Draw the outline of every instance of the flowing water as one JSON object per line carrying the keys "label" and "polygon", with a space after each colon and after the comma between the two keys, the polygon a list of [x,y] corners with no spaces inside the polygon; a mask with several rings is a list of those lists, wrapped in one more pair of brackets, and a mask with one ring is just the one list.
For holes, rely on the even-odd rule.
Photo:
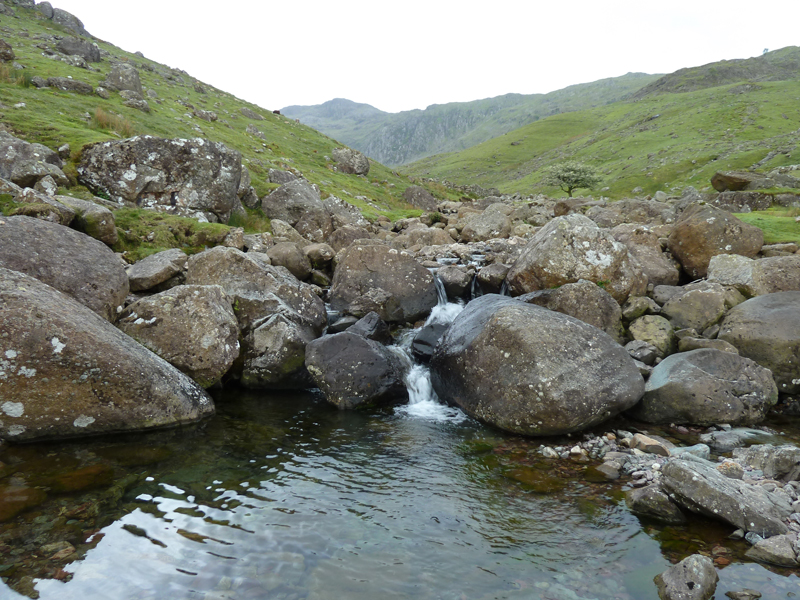
{"label": "flowing water", "polygon": [[[13,588],[46,600],[144,600],[346,599],[405,598],[440,600],[538,599],[561,600],[656,600],[653,577],[681,558],[698,551],[723,559],[716,599],[729,590],[757,589],[765,600],[798,597],[800,580],[795,572],[764,567],[741,559],[748,544],[726,540],[732,528],[700,519],[682,527],[665,527],[639,521],[624,505],[622,483],[595,483],[585,476],[586,464],[542,459],[537,450],[542,440],[529,440],[495,431],[438,402],[425,366],[408,364],[409,404],[364,411],[337,411],[315,393],[279,393],[230,390],[216,392],[217,415],[197,427],[120,439],[6,447],[0,456],[0,577],[0,598],[22,598]],[[462,307],[442,303],[429,319],[452,319]],[[398,343],[398,352],[406,357],[411,332]]]}

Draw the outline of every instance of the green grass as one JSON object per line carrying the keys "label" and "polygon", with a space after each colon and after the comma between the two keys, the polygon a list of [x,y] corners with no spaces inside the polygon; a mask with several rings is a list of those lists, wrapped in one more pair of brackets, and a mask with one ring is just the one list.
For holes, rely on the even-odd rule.
{"label": "green grass", "polygon": [[773,151],[777,154],[759,166],[762,171],[799,162],[800,156],[792,156],[800,114],[800,81],[759,82],[759,88],[746,93],[735,93],[738,84],[679,94],[664,94],[546,118],[461,152],[434,156],[403,167],[401,172],[417,177],[432,177],[463,185],[476,184],[486,187],[496,187],[505,193],[564,195],[559,189],[541,185],[545,167],[570,158],[598,167],[605,181],[592,193],[612,198],[630,197],[634,188],[641,187],[646,195],[660,190],[677,194],[687,185],[710,190],[710,178],[718,170],[749,169]]}
{"label": "green grass", "polygon": [[240,227],[244,229],[245,233],[271,232],[271,223],[269,218],[265,216],[261,209],[249,209],[245,207],[245,215],[233,214],[227,224],[232,227]]}
{"label": "green grass", "polygon": [[764,243],[769,244],[793,242],[800,243],[800,222],[796,222],[795,218],[800,215],[800,209],[794,208],[781,208],[775,207],[764,211],[736,214],[735,216],[745,222],[760,228],[764,233]]}
{"label": "green grass", "polygon": [[[111,68],[110,58],[91,65],[99,71],[89,71],[46,58],[38,46],[40,36],[70,34],[66,29],[43,18],[39,11],[15,7],[19,19],[7,19],[4,24],[13,31],[2,36],[13,47],[18,62],[26,67],[22,75],[4,67],[0,73],[0,120],[17,136],[55,149],[65,143],[70,143],[72,155],[64,170],[73,176],[84,144],[122,138],[137,134],[148,134],[168,138],[203,138],[222,143],[241,152],[243,163],[250,171],[253,186],[261,197],[277,186],[268,182],[269,169],[294,169],[320,188],[323,195],[334,195],[358,205],[352,198],[364,197],[360,202],[374,215],[407,216],[417,212],[402,200],[402,193],[411,183],[408,179],[373,161],[368,177],[348,175],[333,170],[332,151],[341,144],[304,125],[241,100],[232,95],[204,84],[206,95],[194,90],[195,79],[188,75],[126,52],[100,40],[93,40],[119,60],[126,60],[137,66],[144,90],[153,90],[159,99],[147,98],[152,112],[146,113],[124,106],[118,94],[114,93],[106,100],[94,95],[83,95],[48,89],[38,89],[27,84],[31,77],[69,76],[97,87]],[[217,112],[218,122],[209,122],[192,117],[192,107]],[[265,117],[260,121],[251,121],[240,113],[244,106]],[[443,199],[456,199],[458,194],[449,190],[431,189],[433,194]],[[245,133],[250,123],[260,130],[265,139]]]}

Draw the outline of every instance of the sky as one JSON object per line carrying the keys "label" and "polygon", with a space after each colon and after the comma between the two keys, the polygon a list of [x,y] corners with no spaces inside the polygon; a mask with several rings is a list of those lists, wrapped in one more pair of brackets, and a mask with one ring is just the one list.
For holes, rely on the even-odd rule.
{"label": "sky", "polygon": [[405,0],[398,2],[351,0],[231,0],[224,2],[201,0],[50,0],[52,5],[76,15],[92,35],[131,52],[140,51],[148,58],[185,71],[203,82],[270,110],[292,105],[315,105],[338,97],[369,104],[387,112],[421,109],[433,104],[470,101],[510,93],[545,93],[569,86],[633,72],[664,73],[726,59],[747,58],[790,45],[800,45],[798,0],[676,0],[664,1],[506,0],[476,1]]}

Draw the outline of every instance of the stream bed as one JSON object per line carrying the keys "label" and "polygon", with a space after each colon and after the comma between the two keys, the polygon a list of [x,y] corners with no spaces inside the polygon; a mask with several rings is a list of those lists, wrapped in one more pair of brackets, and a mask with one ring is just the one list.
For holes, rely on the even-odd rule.
{"label": "stream bed", "polygon": [[[389,407],[367,411],[337,411],[316,393],[275,393],[229,390],[216,392],[217,416],[195,427],[124,438],[0,448],[0,517],[0,576],[0,598],[83,599],[316,599],[337,598],[502,599],[507,598],[656,600],[654,576],[694,551],[720,557],[718,599],[728,590],[756,589],[765,600],[800,596],[798,573],[741,560],[747,544],[726,539],[732,528],[700,518],[678,528],[642,522],[624,505],[624,483],[591,483],[584,475],[587,463],[543,459],[537,449],[544,440],[526,439],[492,430],[447,407]],[[16,517],[7,512],[16,506],[25,508]],[[610,431],[622,422],[597,430]],[[12,502],[27,497],[27,505]]]}

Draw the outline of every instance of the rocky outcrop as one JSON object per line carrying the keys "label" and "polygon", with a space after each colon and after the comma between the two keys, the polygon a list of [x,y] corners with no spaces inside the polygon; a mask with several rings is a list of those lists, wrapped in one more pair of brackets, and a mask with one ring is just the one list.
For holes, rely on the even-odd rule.
{"label": "rocky outcrop", "polygon": [[600,228],[591,220],[580,214],[571,214],[553,220],[536,233],[508,273],[507,281],[510,293],[515,296],[534,291],[555,287],[583,279],[603,284],[605,288],[618,303],[622,303],[630,295],[644,295],[647,282],[639,267],[631,258],[626,246],[616,241],[608,231]]}
{"label": "rocky outcrop", "polygon": [[167,291],[138,300],[126,308],[120,316],[118,327],[127,334],[206,388],[219,381],[230,368],[239,354],[238,325],[229,301],[220,286],[178,286]]}
{"label": "rocky outcrop", "polygon": [[409,254],[383,245],[370,245],[354,244],[344,251],[336,268],[330,292],[330,301],[332,309],[360,317],[374,311],[385,321],[397,323],[412,322],[426,315],[437,304],[437,294],[433,275]]}
{"label": "rocky outcrop", "polygon": [[767,412],[778,400],[778,392],[769,370],[744,357],[714,349],[698,349],[669,356],[654,368],[646,384],[644,398],[629,412],[634,418],[650,423],[667,424],[672,423],[708,426],[720,423],[735,425],[753,425],[763,420]]}
{"label": "rocky outcrop", "polygon": [[569,316],[501,296],[487,295],[469,303],[456,319],[437,345],[431,364],[432,385],[441,399],[458,406],[475,418],[505,430],[526,435],[556,435],[580,430],[599,423],[634,405],[644,393],[644,381],[629,354],[604,332]]}
{"label": "rocky outcrop", "polygon": [[119,204],[155,209],[179,215],[226,223],[236,203],[241,170],[241,154],[219,143],[209,142],[203,139],[185,140],[178,139],[170,140],[148,136],[138,136],[130,139],[91,144],[84,147],[81,161],[78,167],[79,181],[98,194],[105,194]]}
{"label": "rocky outcrop", "polygon": [[115,320],[129,290],[128,278],[120,261],[106,245],[88,236],[63,226],[24,216],[0,217],[0,266],[27,274],[69,295],[111,322]]}
{"label": "rocky outcrop", "polygon": [[53,177],[59,185],[66,185],[69,181],[61,169],[63,162],[57,153],[40,144],[32,144],[19,139],[4,131],[0,131],[0,178],[5,179],[23,187],[32,187],[41,179],[49,175]]}
{"label": "rocky outcrop", "polygon": [[369,161],[365,155],[358,151],[347,148],[338,148],[333,150],[333,159],[337,162],[336,166],[339,171],[347,174],[364,175],[368,174],[370,167]]}
{"label": "rocky outcrop", "polygon": [[53,8],[52,21],[70,30],[79,35],[90,36],[90,35],[85,29],[83,24],[80,19],[65,10],[58,8]]}
{"label": "rocky outcrop", "polygon": [[780,393],[795,394],[800,393],[800,311],[800,291],[790,291],[758,296],[740,304],[729,311],[721,324],[718,338],[728,342],[737,348],[740,354],[771,370]]}
{"label": "rocky outcrop", "polygon": [[72,298],[37,280],[21,273],[0,268],[0,321],[4,335],[0,340],[0,396],[3,400],[0,418],[0,438],[15,441],[29,441],[146,430],[195,422],[214,413],[214,405],[203,389],[179,371]]}
{"label": "rocky outcrop", "polygon": [[721,254],[738,254],[752,258],[759,252],[763,244],[763,232],[757,227],[744,223],[728,212],[705,205],[693,204],[683,212],[669,236],[669,249],[681,264],[684,271],[692,278],[706,277],[709,263],[712,257]]}
{"label": "rocky outcrop", "polygon": [[316,384],[329,402],[342,409],[347,409],[397,400],[407,396],[406,386],[403,382],[403,365],[399,357],[380,343],[348,331],[326,336],[310,342],[307,347],[305,364]]}
{"label": "rocky outcrop", "polygon": [[712,463],[705,463],[680,459],[671,459],[662,469],[661,487],[680,505],[688,510],[702,514],[710,518],[724,521],[747,532],[754,532],[764,537],[787,533],[787,526],[783,521],[792,511],[790,502],[785,495],[767,491],[764,487],[751,485],[741,480],[727,477],[719,472]]}

